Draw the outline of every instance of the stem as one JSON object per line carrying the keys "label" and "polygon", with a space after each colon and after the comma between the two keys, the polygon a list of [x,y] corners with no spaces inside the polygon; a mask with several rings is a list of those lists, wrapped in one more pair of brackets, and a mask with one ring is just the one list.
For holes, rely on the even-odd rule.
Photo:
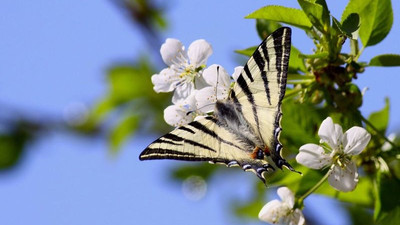
{"label": "stem", "polygon": [[365,117],[361,116],[362,121],[364,122],[369,126],[380,136],[387,142],[391,144],[394,148],[397,148],[397,145],[390,140],[375,127],[372,123],[368,121]]}
{"label": "stem", "polygon": [[328,177],[331,173],[332,171],[332,167],[335,165],[333,164],[326,174],[322,177],[320,181],[312,187],[304,194],[300,197],[298,198],[297,203],[298,206],[302,206],[303,204],[304,199],[310,195],[312,193],[318,189]]}
{"label": "stem", "polygon": [[315,81],[313,80],[315,79],[311,79],[307,80],[302,80],[292,81],[288,80],[287,83],[288,84],[309,84]]}
{"label": "stem", "polygon": [[300,89],[293,89],[289,92],[290,91],[286,92],[286,95],[284,99],[282,100],[284,101],[290,98],[291,97],[292,97],[298,93],[304,90],[302,89],[298,88]]}
{"label": "stem", "polygon": [[352,38],[350,42],[351,50],[351,54],[356,57],[357,57],[356,60],[359,56],[359,51],[358,40],[354,40]]}
{"label": "stem", "polygon": [[364,50],[365,48],[365,47],[364,45],[361,49],[361,50],[358,51],[358,53],[355,58],[355,61],[358,61],[358,59]]}

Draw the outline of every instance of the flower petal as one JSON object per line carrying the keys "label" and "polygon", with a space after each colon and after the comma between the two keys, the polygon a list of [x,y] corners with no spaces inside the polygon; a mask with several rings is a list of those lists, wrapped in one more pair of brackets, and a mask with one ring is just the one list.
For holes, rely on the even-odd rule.
{"label": "flower petal", "polygon": [[192,121],[193,121],[194,117],[197,115],[195,111],[196,111],[195,96],[196,92],[193,92],[192,94],[185,99],[180,101],[173,105],[167,107],[164,111],[164,118],[167,123],[171,125],[176,127],[184,125]]}
{"label": "flower petal", "polygon": [[213,53],[212,48],[210,44],[206,41],[204,39],[200,39],[198,40],[197,40],[192,43],[191,44],[188,49],[188,55],[190,62],[190,64],[194,65],[196,67],[206,64],[208,57]]}
{"label": "flower petal", "polygon": [[175,104],[186,99],[195,91],[193,83],[185,82],[180,82],[179,85],[176,86],[174,94],[172,98],[172,102]]}
{"label": "flower petal", "polygon": [[355,126],[346,131],[343,137],[343,141],[344,153],[351,155],[357,155],[361,153],[367,145],[371,139],[371,135],[363,128],[361,127]]}
{"label": "flower petal", "polygon": [[342,138],[343,134],[342,128],[339,124],[334,124],[332,119],[329,117],[322,122],[318,132],[318,134],[320,137],[322,142],[328,143],[329,146],[334,150],[338,150],[341,143]]}
{"label": "flower petal", "polygon": [[294,224],[299,225],[304,225],[305,223],[305,219],[303,214],[301,210],[299,209],[295,209],[294,213],[293,214],[293,219],[292,219],[294,222]]}
{"label": "flower petal", "polygon": [[305,219],[303,214],[301,210],[297,208],[291,213],[287,216],[281,219],[283,220],[279,221],[282,223],[280,224],[293,225],[304,225],[305,223]]}
{"label": "flower petal", "polygon": [[195,98],[196,98],[196,105],[198,110],[202,112],[207,113],[213,111],[215,107],[216,98],[215,93],[215,87],[213,87],[207,86],[209,87],[202,88],[202,89],[197,91]]}
{"label": "flower petal", "polygon": [[296,157],[296,161],[301,164],[307,167],[314,169],[320,169],[328,165],[332,164],[332,160],[330,156],[329,155],[325,153],[324,149],[320,146],[315,144],[307,144],[300,147],[299,152]]}
{"label": "flower petal", "polygon": [[193,116],[191,114],[187,114],[188,110],[184,107],[179,105],[169,105],[164,111],[164,120],[170,125],[176,127],[181,126],[187,124],[193,120]]}
{"label": "flower petal", "polygon": [[194,79],[194,81],[195,89],[199,90],[205,87],[209,86],[209,85],[204,79],[202,76],[198,76],[196,75]]}
{"label": "flower petal", "polygon": [[206,82],[210,85],[216,87],[223,87],[227,89],[230,87],[231,80],[229,75],[223,67],[219,65],[215,64],[214,64],[210,66],[203,71],[203,77]]}
{"label": "flower petal", "polygon": [[293,208],[294,204],[294,199],[295,201],[294,195],[289,188],[285,187],[281,187],[277,189],[277,193],[280,198],[281,198],[283,203],[285,203],[291,208]]}
{"label": "flower petal", "polygon": [[161,56],[164,62],[169,66],[174,65],[172,64],[180,65],[186,63],[186,54],[184,51],[184,47],[182,43],[178,40],[177,39],[168,38],[165,42],[161,47],[160,50]]}
{"label": "flower petal", "polygon": [[275,223],[279,221],[280,214],[282,203],[278,200],[273,200],[264,205],[264,206],[259,213],[258,217],[259,217],[260,220],[270,223]]}
{"label": "flower petal", "polygon": [[337,190],[345,192],[348,192],[354,190],[358,182],[358,174],[356,164],[352,161],[348,162],[343,168],[337,165],[333,166],[332,171],[328,178],[328,181],[331,186]]}
{"label": "flower petal", "polygon": [[236,81],[237,79],[240,75],[243,70],[244,67],[242,66],[237,66],[239,67],[235,67],[234,72],[232,75],[232,78]]}
{"label": "flower petal", "polygon": [[176,85],[179,81],[179,77],[176,75],[174,71],[168,68],[161,70],[160,74],[154,74],[151,78],[152,82],[154,85],[154,89],[157,93],[162,92],[170,92],[174,90]]}

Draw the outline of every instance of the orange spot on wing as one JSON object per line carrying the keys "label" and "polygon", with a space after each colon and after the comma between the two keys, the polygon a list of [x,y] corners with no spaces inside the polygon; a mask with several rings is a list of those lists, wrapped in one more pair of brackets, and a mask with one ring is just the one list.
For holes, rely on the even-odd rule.
{"label": "orange spot on wing", "polygon": [[265,147],[264,151],[267,156],[269,156],[271,153],[268,147],[269,146],[265,146]]}
{"label": "orange spot on wing", "polygon": [[256,159],[257,159],[257,154],[260,149],[258,146],[256,147],[255,147],[253,151],[250,155],[251,155],[251,158]]}

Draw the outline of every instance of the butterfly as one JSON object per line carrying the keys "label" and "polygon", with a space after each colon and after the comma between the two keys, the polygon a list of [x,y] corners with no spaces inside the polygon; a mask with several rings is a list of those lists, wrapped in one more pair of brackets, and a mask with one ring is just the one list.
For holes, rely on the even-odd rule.
{"label": "butterfly", "polygon": [[282,130],[281,125],[282,114],[281,105],[285,94],[291,42],[291,29],[287,27],[282,27],[270,34],[257,48],[242,70],[229,94],[226,100],[216,102],[213,115],[203,117],[188,124],[180,127],[154,141],[140,155],[139,160],[162,159],[171,159],[191,161],[208,161],[212,163],[222,163],[228,166],[239,166],[246,171],[252,171],[265,183],[264,173],[272,171],[276,168],[280,169],[284,166],[292,171],[296,171],[282,156],[282,145],[279,140],[280,134]]}

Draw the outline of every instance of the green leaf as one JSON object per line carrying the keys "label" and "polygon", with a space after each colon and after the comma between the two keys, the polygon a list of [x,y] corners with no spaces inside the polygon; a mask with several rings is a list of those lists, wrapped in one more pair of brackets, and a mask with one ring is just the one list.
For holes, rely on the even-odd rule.
{"label": "green leaf", "polygon": [[116,127],[114,127],[110,134],[109,139],[110,148],[112,152],[112,153],[116,153],[127,138],[135,132],[138,127],[139,121],[139,120],[138,116],[134,115],[132,116],[128,116],[121,121]]}
{"label": "green leaf", "polygon": [[310,81],[315,81],[315,76],[311,75],[305,75],[293,73],[288,73],[288,81],[303,81],[301,80],[309,82]]}
{"label": "green leaf", "polygon": [[398,224],[400,220],[400,206],[397,206],[397,207],[390,211],[380,218],[379,219],[377,222],[377,224],[392,225],[398,225]]}
{"label": "green leaf", "polygon": [[101,101],[95,104],[91,110],[87,118],[84,122],[84,123],[74,126],[71,128],[83,134],[94,134],[98,129],[101,123],[111,111],[115,109],[116,105],[117,104],[108,97],[107,95],[105,98],[101,99]]}
{"label": "green leaf", "polygon": [[254,47],[250,47],[242,50],[235,50],[235,52],[243,55],[248,56],[250,57],[255,51],[257,48],[257,46],[252,46]]}
{"label": "green leaf", "polygon": [[350,0],[343,13],[341,19],[343,23],[347,19],[350,14],[354,13],[358,13],[360,17],[361,21],[361,25],[359,33],[362,42],[365,47],[374,45],[382,41],[387,35],[391,29],[393,22],[393,13],[391,4],[391,0]]}
{"label": "green leaf", "polygon": [[373,188],[372,184],[369,179],[368,179],[364,177],[359,179],[359,181],[356,187],[356,189],[350,192],[342,192],[335,190],[332,186],[331,187],[327,181],[317,189],[315,193],[329,196],[334,197],[341,201],[356,204],[367,207],[371,207],[373,203],[373,199],[371,197],[373,193]]}
{"label": "green leaf", "polygon": [[7,121],[10,123],[2,124],[3,128],[0,132],[0,171],[14,168],[20,161],[25,151],[26,144],[33,138],[36,133],[40,131],[39,125],[25,120],[21,120],[17,121]]}
{"label": "green leaf", "polygon": [[380,174],[379,185],[378,191],[379,191],[380,204],[381,206],[379,211],[376,216],[377,224],[394,224],[392,225],[398,224],[398,221],[400,221],[400,191],[399,193],[400,185],[400,180],[393,177],[389,177],[384,175],[385,174]]}
{"label": "green leaf", "polygon": [[361,207],[358,205],[357,205],[351,204],[353,205],[346,205],[347,211],[349,213],[351,224],[358,225],[377,225],[374,221],[369,208]]}
{"label": "green leaf", "polygon": [[382,174],[380,170],[378,170],[376,174],[376,178],[374,181],[374,195],[375,199],[374,210],[374,220],[376,220],[381,211],[382,206],[381,199],[379,196],[380,194],[381,184],[381,180]]}
{"label": "green leaf", "polygon": [[299,57],[304,58],[312,59],[325,58],[329,56],[329,53],[327,52],[319,52],[321,53],[309,54],[299,54]]}
{"label": "green leaf", "polygon": [[[381,134],[384,134],[388,125],[389,119],[389,104],[390,106],[389,100],[387,97],[385,100],[385,105],[381,110],[374,112],[369,115],[368,120]],[[367,126],[367,130],[368,130],[373,133],[375,133],[373,129],[371,127]]]}
{"label": "green leaf", "polygon": [[381,54],[383,55],[379,55],[372,58],[369,63],[369,66],[383,66],[387,67],[394,66],[400,66],[400,55],[394,54]]}
{"label": "green leaf", "polygon": [[291,72],[295,72],[300,71],[305,72],[307,71],[306,68],[304,59],[299,57],[301,54],[301,52],[296,48],[292,45],[291,48],[289,62],[289,71]]}
{"label": "green leaf", "polygon": [[168,27],[168,23],[166,19],[164,17],[162,13],[163,12],[157,12],[152,14],[152,17],[156,23],[160,28],[164,30]]}
{"label": "green leaf", "polygon": [[[373,196],[373,186],[371,181],[366,177],[361,177],[357,185],[355,190],[350,192],[343,192],[335,193],[335,195],[337,194],[339,200],[346,202],[352,203],[368,207],[371,207],[374,203],[372,198],[370,197]],[[333,194],[332,197],[334,196]]]}
{"label": "green leaf", "polygon": [[261,200],[263,199],[256,199],[255,201],[251,201],[245,204],[233,203],[233,205],[234,211],[237,216],[243,217],[254,218],[258,218],[258,214],[261,209],[265,204],[266,203]]}
{"label": "green leaf", "polygon": [[360,18],[358,14],[356,13],[351,13],[343,22],[343,24],[342,24],[334,17],[332,17],[333,19],[334,24],[336,25],[342,34],[351,39],[356,40],[358,39],[359,34],[360,22]]}
{"label": "green leaf", "polygon": [[324,175],[322,171],[309,169],[305,167],[301,167],[300,170],[303,174],[302,176],[292,176],[291,180],[285,177],[282,181],[282,185],[285,185],[289,187],[295,194],[298,197],[303,195],[319,181],[323,176]]}
{"label": "green leaf", "polygon": [[284,116],[282,120],[282,126],[281,141],[284,145],[285,150],[290,150],[297,153],[300,146],[307,143],[317,143],[319,140],[316,135],[317,130],[322,120],[326,118],[327,113],[313,105],[305,103],[301,104],[297,103],[290,99],[288,99],[282,105],[282,109]]}
{"label": "green leaf", "polygon": [[[369,207],[371,206],[373,202],[371,197],[372,191],[372,186],[371,182],[367,179],[364,178],[359,181],[355,190],[351,192],[344,193],[336,190],[326,181],[315,191],[315,194],[320,194],[336,198],[342,201],[361,205]],[[284,185],[289,187],[293,191],[297,197],[304,195],[308,190],[317,184],[319,180],[323,177],[328,170],[327,169],[323,171],[315,170],[303,167],[298,169],[304,173],[302,177],[298,176],[286,177],[280,181],[279,185]]]}
{"label": "green leaf", "polygon": [[259,36],[262,40],[266,38],[268,35],[272,33],[279,28],[283,26],[277,22],[271,21],[263,19],[257,19],[256,22],[256,26],[257,32]]}
{"label": "green leaf", "polygon": [[323,0],[310,1],[308,0],[298,0],[298,2],[301,7],[306,14],[310,22],[319,30],[323,32],[328,30],[328,29],[330,25],[330,20],[329,11],[327,7],[326,2]]}
{"label": "green leaf", "polygon": [[0,170],[8,169],[14,166],[19,160],[23,152],[24,148],[24,144],[21,140],[20,141],[18,136],[12,135],[2,134],[4,135],[0,135]]}
{"label": "green leaf", "polygon": [[123,103],[131,100],[135,98],[147,96],[147,93],[155,91],[152,90],[153,86],[151,80],[149,76],[151,73],[149,66],[144,60],[137,65],[133,66],[119,66],[111,68],[108,74],[109,81],[110,85],[110,97],[115,101],[119,103]]}
{"label": "green leaf", "polygon": [[255,19],[264,19],[279,22],[285,23],[299,28],[307,31],[311,29],[312,24],[311,23],[304,12],[302,10],[280,6],[266,6],[264,7],[259,9],[253,12],[246,16],[246,18]]}

